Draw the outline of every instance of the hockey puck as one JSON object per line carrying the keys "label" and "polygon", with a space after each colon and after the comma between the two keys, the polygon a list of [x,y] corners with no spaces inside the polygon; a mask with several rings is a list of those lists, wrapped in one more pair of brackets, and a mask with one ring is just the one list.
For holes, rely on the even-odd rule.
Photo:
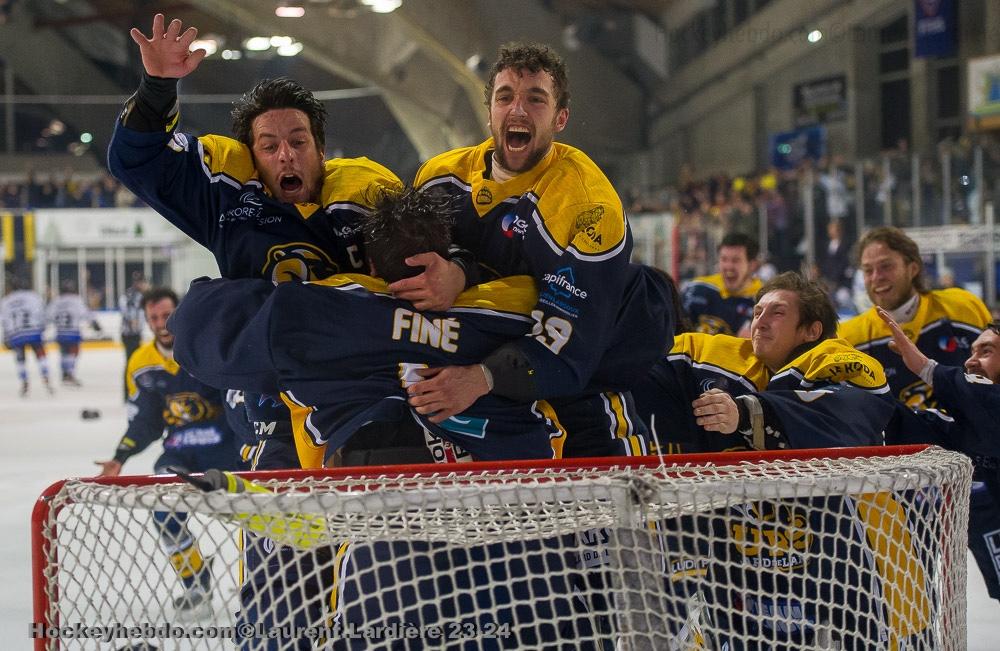
{"label": "hockey puck", "polygon": [[83,409],[81,412],[81,418],[85,420],[89,420],[96,419],[100,418],[100,411],[95,409]]}

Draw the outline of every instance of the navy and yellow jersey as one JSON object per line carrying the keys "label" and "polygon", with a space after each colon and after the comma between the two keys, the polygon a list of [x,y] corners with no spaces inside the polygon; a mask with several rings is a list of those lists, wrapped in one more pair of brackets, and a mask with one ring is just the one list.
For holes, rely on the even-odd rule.
{"label": "navy and yellow jersey", "polygon": [[[179,367],[176,361],[165,357],[153,342],[147,342],[136,350],[129,359],[126,378],[128,393],[127,413],[129,420],[128,428],[118,444],[114,458],[123,463],[130,457],[142,451],[152,443],[163,438],[164,455],[181,461],[188,470],[197,471],[213,467],[235,469],[238,465],[238,451],[234,433],[227,423],[224,398],[220,391],[204,384]],[[200,456],[208,465],[198,464]],[[157,462],[157,469],[164,464]]]}
{"label": "navy and yellow jersey", "polygon": [[751,340],[731,336],[686,333],[676,337],[673,349],[656,364],[646,377],[633,390],[639,413],[655,432],[664,452],[677,453],[748,449],[743,437],[706,431],[696,424],[691,403],[708,389],[718,388],[736,397],[753,393],[763,404],[767,422],[781,424],[770,428],[778,447],[808,448],[882,444],[882,431],[894,412],[882,366],[871,357],[852,348],[844,340],[833,339],[821,341],[773,373],[754,355]]}
{"label": "navy and yellow jersey", "polygon": [[484,279],[527,274],[537,282],[539,300],[529,313],[535,324],[529,333],[512,344],[531,361],[538,395],[549,398],[580,393],[592,378],[608,342],[627,281],[626,271],[633,244],[620,199],[603,173],[581,150],[556,142],[548,155],[534,168],[500,184],[488,178],[493,142],[491,138],[477,146],[445,152],[427,161],[416,174],[416,187],[435,188],[456,198],[457,215],[453,233],[454,244],[475,254]]}
{"label": "navy and yellow jersey", "polygon": [[764,390],[771,375],[764,365],[754,356],[750,339],[724,335],[711,335],[700,333],[685,333],[675,337],[673,346],[632,389],[639,416],[647,423],[662,453],[680,453],[745,449],[741,437],[723,437],[716,433],[706,431],[696,424],[691,403],[709,389],[718,388],[734,396]]}
{"label": "navy and yellow jersey", "polygon": [[725,286],[721,274],[693,278],[683,290],[682,305],[694,325],[696,332],[711,334],[722,334],[735,335],[748,326],[753,316],[754,298],[761,285],[759,278],[752,278],[746,286],[734,293],[730,293]]}
{"label": "navy and yellow jersey", "polygon": [[383,166],[364,158],[326,160],[320,204],[285,204],[273,198],[258,177],[250,150],[244,144],[224,136],[208,135],[196,138],[174,130],[147,133],[132,130],[118,122],[109,150],[109,170],[128,188],[186,234],[213,253],[224,278],[266,278],[276,283],[288,280],[310,280],[363,269],[364,259],[361,234],[357,230],[358,218],[370,207],[368,186],[399,186],[399,179]]}
{"label": "navy and yellow jersey", "polygon": [[769,448],[817,448],[880,445],[884,444],[884,431],[890,425],[896,411],[881,363],[870,356],[854,349],[843,339],[826,339],[798,356],[771,376],[764,391],[756,394],[763,406],[766,422],[777,424],[765,426]]}
{"label": "navy and yellow jersey", "polygon": [[194,283],[169,325],[178,325],[175,354],[185,368],[222,386],[248,385],[249,390],[266,393],[280,387],[292,411],[296,441],[310,465],[316,465],[318,450],[330,456],[367,422],[411,418],[438,437],[457,445],[477,459],[551,458],[550,426],[539,404],[519,403],[493,395],[483,396],[464,413],[436,426],[408,408],[405,388],[420,367],[473,364],[505,342],[522,336],[533,326],[529,313],[538,297],[532,279],[525,277],[503,279],[471,288],[459,296],[452,308],[445,312],[416,312],[408,302],[393,298],[382,280],[348,273],[309,283],[285,283],[271,290],[261,281],[216,280]]}
{"label": "navy and yellow jersey", "polygon": [[[990,321],[990,313],[980,299],[964,289],[950,288],[921,294],[916,314],[910,322],[900,325],[910,340],[929,358],[949,366],[961,366],[971,353],[971,344]],[[908,406],[917,409],[933,408],[938,405],[932,390],[917,376],[907,369],[900,356],[888,347],[892,339],[891,332],[873,308],[840,324],[837,334],[858,349],[872,356],[884,366],[893,397]]]}

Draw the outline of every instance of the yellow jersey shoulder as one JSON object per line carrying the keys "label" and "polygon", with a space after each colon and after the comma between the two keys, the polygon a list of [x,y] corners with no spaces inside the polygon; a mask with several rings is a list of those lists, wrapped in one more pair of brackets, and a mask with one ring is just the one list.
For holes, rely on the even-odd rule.
{"label": "yellow jersey shoulder", "polygon": [[887,389],[887,382],[882,365],[873,357],[852,347],[850,343],[843,339],[827,339],[795,358],[778,373],[794,369],[810,382],[828,381],[835,383],[846,383],[856,387],[879,392]]}
{"label": "yellow jersey shoulder", "polygon": [[538,200],[538,208],[544,227],[561,247],[572,246],[585,256],[602,256],[622,246],[626,236],[627,228],[623,206],[611,183],[593,161],[580,150],[561,143],[554,143],[551,161],[542,170],[532,189]]}
{"label": "yellow jersey shoulder", "polygon": [[136,378],[143,373],[151,371],[164,371],[175,376],[180,370],[178,363],[171,358],[164,357],[156,347],[152,340],[138,347],[128,359],[126,374],[126,385],[129,396],[134,396],[137,390],[137,383]]}
{"label": "yellow jersey shoulder", "polygon": [[441,153],[427,160],[419,169],[415,178],[414,186],[420,187],[440,179],[454,178],[466,185],[471,184],[474,171],[478,169],[480,178],[485,168],[485,154],[492,141],[488,140],[478,146],[458,148]]}
{"label": "yellow jersey shoulder", "polygon": [[502,278],[472,287],[459,294],[452,308],[469,308],[523,315],[528,315],[537,304],[538,294],[533,277],[523,275]]}
{"label": "yellow jersey shoulder", "polygon": [[201,136],[197,139],[202,146],[204,164],[212,176],[222,174],[242,185],[253,179],[257,178],[257,173],[250,150],[245,144],[229,137],[213,134]]}
{"label": "yellow jersey shoulder", "polygon": [[990,312],[982,301],[969,291],[959,288],[949,288],[938,290],[934,290],[922,296],[921,300],[930,300],[926,322],[931,322],[941,318],[946,318],[952,321],[961,323],[981,329],[985,327],[991,320]]}
{"label": "yellow jersey shoulder", "polygon": [[326,160],[324,167],[324,177],[321,196],[323,207],[338,203],[348,203],[370,208],[377,195],[377,188],[398,189],[402,187],[402,183],[396,175],[383,165],[363,157]]}
{"label": "yellow jersey shoulder", "polygon": [[759,390],[763,390],[769,380],[769,374],[766,368],[754,354],[750,339],[727,335],[690,332],[676,336],[669,357],[684,356],[694,364],[708,365],[726,373],[739,375],[746,379]]}

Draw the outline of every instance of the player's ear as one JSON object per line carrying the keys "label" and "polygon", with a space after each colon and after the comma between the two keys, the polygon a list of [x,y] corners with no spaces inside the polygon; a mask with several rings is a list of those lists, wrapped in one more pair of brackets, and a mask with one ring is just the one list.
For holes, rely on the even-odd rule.
{"label": "player's ear", "polygon": [[817,341],[822,336],[823,330],[823,325],[821,321],[818,320],[813,322],[808,326],[806,328],[806,342],[812,342]]}
{"label": "player's ear", "polygon": [[556,132],[561,132],[566,126],[568,122],[569,113],[569,109],[570,108],[566,107],[558,110],[556,115],[554,128]]}

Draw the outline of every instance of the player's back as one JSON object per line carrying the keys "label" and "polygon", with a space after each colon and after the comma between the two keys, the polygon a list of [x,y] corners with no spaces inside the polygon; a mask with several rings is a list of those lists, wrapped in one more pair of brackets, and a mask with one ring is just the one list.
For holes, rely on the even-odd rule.
{"label": "player's back", "polygon": [[61,336],[78,334],[83,323],[90,319],[90,313],[79,294],[62,294],[51,301],[47,309],[47,320],[55,326],[57,338]]}
{"label": "player's back", "polygon": [[3,327],[4,338],[8,340],[24,335],[33,334],[40,334],[45,324],[44,302],[39,294],[30,290],[17,290],[6,295],[0,302],[0,321]]}

